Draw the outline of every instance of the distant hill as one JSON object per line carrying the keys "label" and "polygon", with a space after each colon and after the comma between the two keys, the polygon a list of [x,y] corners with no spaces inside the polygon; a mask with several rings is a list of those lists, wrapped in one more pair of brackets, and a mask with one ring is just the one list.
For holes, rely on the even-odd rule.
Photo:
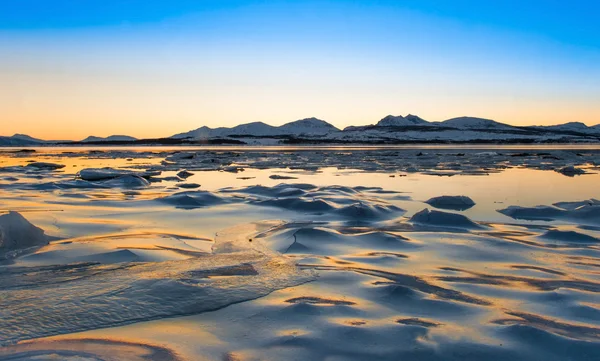
{"label": "distant hill", "polygon": [[301,135],[302,134],[323,135],[332,132],[339,131],[339,129],[327,122],[313,117],[290,122],[278,127],[278,130],[285,134]]}
{"label": "distant hill", "polygon": [[431,123],[415,115],[410,114],[405,117],[401,116],[395,116],[389,115],[380,120],[376,125],[379,126],[396,126],[394,127],[403,126],[431,126]]}
{"label": "distant hill", "polygon": [[518,128],[505,124],[497,122],[493,120],[473,117],[464,116],[450,119],[437,123],[444,126],[459,129],[476,129],[499,130],[514,130]]}
{"label": "distant hill", "polygon": [[115,141],[134,141],[138,139],[130,136],[122,135],[110,135],[112,136],[104,137],[89,136],[80,142],[83,142],[81,143],[92,142],[96,142]]}
{"label": "distant hill", "polygon": [[559,132],[573,132],[589,134],[600,134],[600,124],[593,126],[589,127],[583,123],[579,122],[568,122],[568,123],[556,125],[546,126],[536,126],[531,128],[542,130],[549,130]]}
{"label": "distant hill", "polygon": [[40,139],[34,138],[24,134],[15,134],[12,136],[0,136],[0,146],[32,146],[41,145],[46,143],[46,141]]}
{"label": "distant hill", "polygon": [[170,138],[181,139],[189,138],[194,139],[203,139],[219,137],[238,136],[271,136],[294,135],[310,134],[311,135],[321,135],[336,131],[340,131],[336,127],[322,120],[315,118],[307,118],[287,123],[281,126],[277,127],[266,124],[262,122],[256,122],[243,124],[230,128],[221,127],[219,128],[211,128],[204,126],[191,131],[174,135]]}
{"label": "distant hill", "polygon": [[129,143],[137,145],[220,144],[242,144],[265,145],[291,144],[368,144],[453,143],[519,143],[543,143],[547,142],[560,143],[582,142],[587,143],[600,143],[600,125],[590,126],[577,122],[546,126],[514,126],[483,118],[464,116],[437,122],[430,122],[416,115],[409,114],[405,116],[399,115],[387,115],[375,124],[358,126],[349,126],[341,130],[326,121],[312,117],[289,122],[280,126],[274,126],[261,122],[252,122],[230,127],[212,128],[205,126],[186,132],[173,135],[167,138],[139,139],[125,135],[114,135],[107,137],[90,136],[78,142],[66,141],[48,141],[21,134],[10,136],[0,136],[0,146],[34,146],[58,144],[63,145],[92,144],[105,143],[115,145],[125,145]]}

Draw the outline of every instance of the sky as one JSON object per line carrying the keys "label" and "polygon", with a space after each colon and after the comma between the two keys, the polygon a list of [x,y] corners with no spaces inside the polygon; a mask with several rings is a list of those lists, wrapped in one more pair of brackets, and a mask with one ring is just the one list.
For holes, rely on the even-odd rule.
{"label": "sky", "polygon": [[167,136],[204,126],[217,127],[259,121],[274,125],[314,116],[338,126],[373,124],[386,115],[415,114],[433,122],[464,115],[487,118],[515,125],[545,125],[576,121],[591,125],[600,124],[600,1],[585,1],[525,0],[472,1],[468,0],[323,1],[193,0],[165,1],[137,0],[22,0],[0,2],[0,135],[23,133],[46,139],[81,139],[91,135],[126,134],[142,138]]}

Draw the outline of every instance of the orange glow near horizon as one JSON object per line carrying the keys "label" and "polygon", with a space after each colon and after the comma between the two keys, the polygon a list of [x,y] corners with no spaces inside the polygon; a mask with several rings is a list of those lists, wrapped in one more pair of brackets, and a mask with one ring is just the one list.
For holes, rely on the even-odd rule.
{"label": "orange glow near horizon", "polygon": [[342,96],[335,93],[310,92],[310,86],[282,91],[265,87],[223,88],[219,94],[211,93],[214,88],[193,84],[173,84],[157,83],[137,84],[120,80],[96,78],[80,78],[60,76],[53,76],[23,79],[16,75],[10,90],[2,84],[2,135],[7,136],[19,133],[43,139],[78,140],[90,136],[128,135],[140,138],[166,137],[201,127],[231,127],[239,124],[260,121],[276,126],[292,121],[313,116],[327,121],[341,129],[347,126],[373,124],[388,114],[397,115],[416,114],[429,121],[439,121],[463,115],[482,117],[514,125],[549,125],[577,121],[585,123],[589,126],[600,123],[600,103],[580,99],[526,100],[517,101],[507,97],[482,97],[474,104],[468,98],[432,96],[431,101],[402,90],[392,90],[376,93],[364,88]]}
{"label": "orange glow near horizon", "polygon": [[218,127],[261,121],[275,126],[307,117],[317,117],[339,127],[373,124],[388,114],[397,115],[415,114],[429,121],[438,121],[461,116],[481,117],[515,125],[547,125],[577,122],[593,125],[600,123],[600,54],[595,48],[549,40],[536,34],[495,27],[484,28],[477,22],[472,24],[394,6],[372,6],[366,14],[364,6],[332,4],[315,8],[306,5],[259,3],[191,12],[131,23],[81,24],[78,16],[69,23],[45,27],[37,22],[0,26],[0,135],[25,134],[38,138],[79,140],[89,136],[129,135],[140,138],[166,137],[203,126]]}

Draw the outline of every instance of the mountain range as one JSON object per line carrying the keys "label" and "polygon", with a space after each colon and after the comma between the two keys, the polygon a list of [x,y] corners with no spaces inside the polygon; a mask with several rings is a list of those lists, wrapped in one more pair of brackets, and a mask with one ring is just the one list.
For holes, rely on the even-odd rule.
{"label": "mountain range", "polygon": [[515,126],[488,119],[472,117],[458,117],[439,122],[429,122],[416,115],[410,114],[406,116],[388,115],[372,125],[347,127],[342,130],[325,121],[315,118],[308,118],[290,122],[280,126],[274,126],[261,122],[246,123],[229,128],[225,127],[213,128],[203,126],[194,130],[158,139],[139,139],[124,135],[114,135],[107,137],[90,136],[80,141],[50,141],[38,139],[22,134],[16,134],[10,137],[0,137],[0,146],[18,146],[88,144],[186,144],[213,142],[219,140],[232,144],[251,144],[344,143],[385,143],[390,144],[432,142],[452,143],[457,142],[600,142],[600,125],[590,126],[577,122],[546,126]]}
{"label": "mountain range", "polygon": [[202,139],[219,137],[240,136],[272,136],[295,135],[324,135],[333,132],[341,131],[334,126],[322,120],[315,118],[304,119],[288,123],[278,127],[273,126],[260,122],[256,122],[243,124],[230,128],[221,127],[214,129],[205,126],[191,131],[174,135],[170,138],[181,139],[189,138],[196,139]]}

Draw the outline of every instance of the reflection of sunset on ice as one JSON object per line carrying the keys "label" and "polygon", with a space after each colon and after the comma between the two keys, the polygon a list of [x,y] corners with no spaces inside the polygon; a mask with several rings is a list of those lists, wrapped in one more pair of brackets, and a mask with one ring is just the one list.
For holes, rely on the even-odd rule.
{"label": "reflection of sunset on ice", "polygon": [[[497,147],[493,149],[348,149],[335,158],[319,150],[229,150],[111,149],[95,152],[49,148],[32,153],[2,153],[0,160],[0,296],[0,357],[21,360],[49,354],[64,358],[143,359],[251,359],[303,357],[316,360],[332,354],[344,359],[396,359],[400,357],[437,360],[466,351],[475,358],[507,357],[517,351],[559,359],[565,355],[597,356],[600,331],[597,276],[600,212],[595,148],[543,150],[571,162],[588,174],[570,177],[556,171],[567,161],[538,156],[536,151]],[[181,189],[180,184],[200,184],[198,189]],[[460,151],[460,166],[453,160]]]}

